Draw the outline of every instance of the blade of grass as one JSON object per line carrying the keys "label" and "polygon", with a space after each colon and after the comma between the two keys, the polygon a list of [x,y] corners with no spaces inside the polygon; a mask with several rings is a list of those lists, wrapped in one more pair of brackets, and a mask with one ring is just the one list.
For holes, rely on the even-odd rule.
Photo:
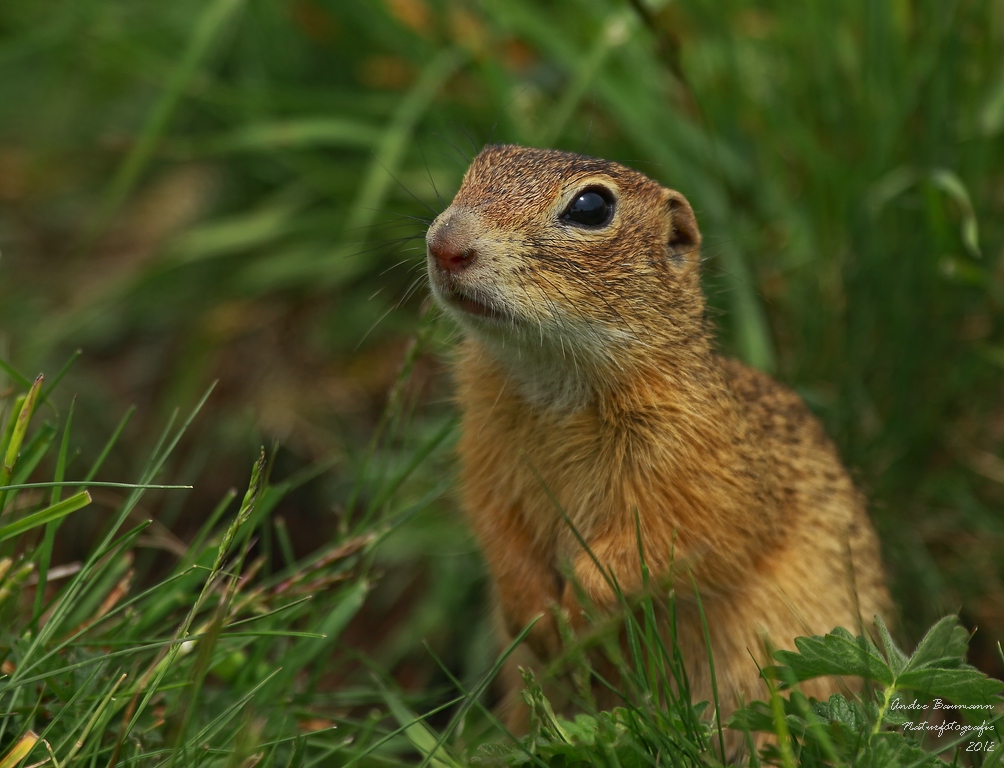
{"label": "blade of grass", "polygon": [[349,147],[372,147],[379,135],[379,127],[351,119],[322,116],[313,118],[301,117],[294,120],[260,123],[243,126],[226,135],[214,138],[194,140],[187,149],[190,154],[217,154],[250,151],[271,151],[292,148],[320,146]]}
{"label": "blade of grass", "polygon": [[20,389],[27,389],[31,387],[32,381],[21,374],[7,362],[0,358],[0,370],[3,370],[13,381]]}
{"label": "blade of grass", "polygon": [[[253,468],[249,487],[237,516],[225,534],[218,548],[214,564],[208,574],[200,593],[176,632],[176,636],[179,641],[184,641],[188,639],[193,622],[216,584],[228,552],[241,527],[245,524],[261,494],[265,459],[263,450]],[[163,655],[151,665],[141,679],[142,684],[137,691],[143,690],[143,695],[132,709],[132,715],[123,726],[123,736],[128,735],[136,725],[140,716],[145,710],[171,667],[184,647],[184,643],[180,643],[167,648]]]}
{"label": "blade of grass", "polygon": [[14,483],[3,487],[10,490],[18,490],[52,488],[80,487],[85,484],[87,488],[116,488],[134,490],[190,490],[194,487],[190,485],[162,484],[138,483],[124,483],[100,481],[89,481],[85,482],[77,480],[71,481],[48,481],[28,483]]}
{"label": "blade of grass", "polygon": [[371,588],[371,584],[364,579],[360,580],[334,594],[331,599],[334,604],[332,610],[315,625],[316,631],[324,636],[323,639],[301,640],[291,647],[285,656],[283,674],[279,681],[287,685],[299,671],[307,667],[326,649],[331,647],[351,620],[361,609],[366,596]]}
{"label": "blade of grass", "polygon": [[[70,610],[100,561],[110,549],[116,533],[143,496],[143,488],[137,488],[127,497],[108,532],[61,594],[61,598],[49,619],[32,640],[24,654],[24,659],[28,660],[41,649],[45,647]],[[175,434],[171,436],[175,415],[169,420],[151,454],[149,461],[141,474],[140,486],[154,478],[212,392],[214,387],[210,387]],[[17,678],[21,671],[20,667],[12,677]]]}
{"label": "blade of grass", "polygon": [[605,19],[592,47],[573,70],[571,81],[562,90],[562,97],[554,108],[548,123],[536,146],[549,147],[554,145],[573,116],[580,102],[590,88],[612,52],[632,39],[635,16],[631,10],[618,9]]}
{"label": "blade of grass", "polygon": [[[66,415],[66,423],[63,427],[63,434],[62,439],[59,443],[59,453],[56,457],[56,470],[52,482],[59,485],[52,485],[52,492],[49,498],[49,504],[56,504],[60,498],[63,479],[66,475],[66,456],[69,452],[69,432],[73,424],[73,410],[76,405],[76,397],[69,404],[69,411]],[[46,531],[46,541],[50,538],[49,531]],[[51,534],[55,534],[54,528]]]}
{"label": "blade of grass", "polygon": [[44,381],[43,376],[39,375],[33,383],[22,404],[7,443],[0,469],[0,512],[2,512],[7,492],[3,487],[7,485],[12,476],[19,457],[24,438]]}
{"label": "blade of grass", "polygon": [[[228,724],[254,697],[262,689],[278,674],[281,668],[273,671],[211,721],[184,746],[191,752],[195,752],[212,736]],[[178,756],[178,750],[172,750],[170,761],[163,761],[157,764],[158,768],[164,768],[174,764]]]}
{"label": "blade of grass", "polygon": [[[467,54],[462,50],[451,48],[437,54],[424,68],[415,84],[401,101],[383,134],[357,192],[342,229],[345,241],[351,241],[359,231],[370,227],[395,179],[407,149],[411,145],[415,128],[419,120],[448,80],[467,61]],[[335,249],[315,266],[318,279],[326,283],[335,279],[344,281],[347,272],[351,274],[361,269],[364,264],[360,261],[348,268],[344,261],[351,254],[350,245]]]}
{"label": "blade of grass", "polygon": [[83,746],[87,738],[95,727],[101,717],[105,715],[106,710],[113,701],[115,693],[128,676],[123,673],[118,678],[111,688],[99,702],[73,746],[63,762],[68,765],[72,762],[73,758]]}
{"label": "blade of grass", "polygon": [[131,406],[122,417],[88,472],[82,480],[83,483],[89,483],[94,478],[124,430],[129,421],[136,411],[136,406]]}
{"label": "blade of grass", "polygon": [[0,761],[0,768],[14,768],[20,764],[29,754],[39,740],[39,736],[32,731],[27,731],[15,744],[11,749]]}
{"label": "blade of grass", "polygon": [[[413,726],[416,722],[421,723],[421,719],[412,717],[407,719],[407,721],[388,733],[371,745],[361,753],[357,755],[345,763],[343,768],[351,768],[359,763],[363,758],[375,753],[377,749],[401,734],[405,734],[408,728]],[[462,701],[462,697],[458,697],[449,701],[432,709],[422,716],[422,719],[426,719],[452,707]]]}
{"label": "blade of grass", "polygon": [[184,558],[179,561],[178,570],[189,568],[204,550],[205,543],[215,527],[217,523],[236,496],[238,491],[234,488],[230,488],[210,514],[193,539]]}
{"label": "blade of grass", "polygon": [[199,18],[194,25],[188,45],[170,76],[164,92],[148,117],[135,144],[114,175],[104,196],[100,210],[84,239],[84,251],[89,250],[90,246],[103,231],[132,190],[152,156],[159,140],[166,129],[186,87],[195,75],[198,67],[238,8],[242,5],[242,0],[213,0],[205,5]]}
{"label": "blade of grass", "polygon": [[0,542],[22,534],[28,530],[60,519],[92,503],[90,495],[87,491],[82,491],[64,500],[39,511],[30,514],[14,522],[0,528]]}
{"label": "blade of grass", "polygon": [[408,462],[397,475],[389,480],[384,486],[380,494],[376,496],[371,506],[375,509],[379,509],[389,502],[392,496],[399,490],[401,486],[441,443],[456,430],[457,422],[451,419],[445,422],[442,427],[411,456]]}
{"label": "blade of grass", "polygon": [[3,489],[10,490],[26,481],[38,467],[44,458],[56,436],[56,428],[50,424],[46,423],[33,432],[22,445],[13,476]]}
{"label": "blade of grass", "polygon": [[[471,691],[466,691],[461,683],[426,642],[425,648],[451,682],[464,696],[463,703],[451,718],[449,724],[443,729],[432,750],[429,751],[419,768],[423,768],[434,755],[444,746],[446,741],[464,719],[472,707],[476,705],[489,715],[490,719],[495,720],[480,701],[490,684],[498,675],[507,660],[524,641],[539,619],[535,619],[524,628],[509,644],[495,661],[492,667]],[[501,723],[495,722],[497,726],[511,736]]]}
{"label": "blade of grass", "polygon": [[715,723],[719,739],[720,755],[725,756],[725,751],[721,711],[717,682],[709,628],[696,581],[692,573],[688,571],[695,597],[702,628],[709,667],[709,672],[712,689],[713,705],[715,709]]}
{"label": "blade of grass", "polygon": [[431,729],[424,722],[425,716],[417,716],[409,710],[397,696],[388,690],[384,690],[384,698],[393,716],[404,729],[404,735],[418,752],[423,755],[422,767],[430,765],[434,768],[460,768],[460,764],[451,758],[437,740]]}
{"label": "blade of grass", "polygon": [[[205,677],[209,670],[213,650],[223,629],[225,617],[234,599],[246,552],[244,548],[233,568],[226,594],[219,604],[210,622],[207,637],[199,642],[195,668],[192,678],[193,684],[181,702],[183,717],[175,742],[175,751],[170,765],[174,766],[192,720]],[[218,556],[213,568],[214,572],[222,568],[223,559],[240,527],[250,519],[266,488],[266,456],[263,448],[252,470],[249,487],[235,521],[221,543]]]}
{"label": "blade of grass", "polygon": [[0,438],[0,449],[10,444],[17,424],[17,418],[16,414],[19,414],[28,395],[21,393],[14,398],[10,415],[6,420],[2,438]]}
{"label": "blade of grass", "polygon": [[72,366],[82,353],[82,349],[76,349],[64,365],[44,390],[41,396],[40,402],[44,403],[48,401],[50,395],[55,388],[62,380],[69,371]]}

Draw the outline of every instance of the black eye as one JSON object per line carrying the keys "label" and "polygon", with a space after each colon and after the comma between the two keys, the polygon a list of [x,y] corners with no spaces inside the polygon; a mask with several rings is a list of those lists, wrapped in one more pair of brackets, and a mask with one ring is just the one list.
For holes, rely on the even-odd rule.
{"label": "black eye", "polygon": [[609,223],[612,218],[613,210],[613,202],[612,197],[606,189],[588,189],[578,194],[561,216],[562,220],[589,227],[602,227]]}

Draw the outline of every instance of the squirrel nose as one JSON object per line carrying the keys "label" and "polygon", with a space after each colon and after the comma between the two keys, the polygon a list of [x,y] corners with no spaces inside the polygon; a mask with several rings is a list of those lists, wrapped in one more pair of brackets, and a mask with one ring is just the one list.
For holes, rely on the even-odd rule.
{"label": "squirrel nose", "polygon": [[467,268],[473,261],[477,254],[476,249],[454,242],[451,238],[437,236],[430,239],[428,246],[429,252],[435,259],[440,269],[449,273],[455,273]]}

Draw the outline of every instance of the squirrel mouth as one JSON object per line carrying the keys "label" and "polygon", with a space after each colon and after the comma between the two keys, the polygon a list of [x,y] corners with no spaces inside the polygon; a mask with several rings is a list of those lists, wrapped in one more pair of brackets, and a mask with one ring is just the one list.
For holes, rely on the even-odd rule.
{"label": "squirrel mouth", "polygon": [[510,316],[483,299],[476,299],[455,290],[445,292],[445,298],[450,305],[469,314],[489,319],[500,320],[506,319]]}

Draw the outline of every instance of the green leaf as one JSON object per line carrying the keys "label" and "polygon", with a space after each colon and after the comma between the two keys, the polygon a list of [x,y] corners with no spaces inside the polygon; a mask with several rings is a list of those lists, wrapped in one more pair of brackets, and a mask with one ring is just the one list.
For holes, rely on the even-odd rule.
{"label": "green leaf", "polygon": [[506,766],[524,765],[533,759],[517,746],[511,744],[489,743],[478,746],[478,754],[472,756],[471,761],[472,765],[487,766],[494,768],[500,768]]}
{"label": "green leaf", "polygon": [[938,666],[950,661],[961,662],[967,650],[969,635],[967,631],[959,625],[958,617],[951,615],[940,619],[925,635],[918,645],[906,666],[907,671],[930,665]]}
{"label": "green leaf", "polygon": [[888,663],[893,672],[898,675],[902,672],[907,665],[908,659],[907,655],[896,645],[892,638],[886,625],[881,616],[876,616],[876,621],[875,623],[882,646]]}
{"label": "green leaf", "polygon": [[999,700],[1004,687],[1004,683],[990,678],[984,673],[969,665],[964,664],[955,669],[922,668],[905,673],[896,680],[897,689],[907,689],[920,692],[929,697],[943,698],[958,705],[974,706],[991,705]]}
{"label": "green leaf", "polygon": [[847,728],[852,732],[862,732],[869,724],[868,719],[860,704],[855,701],[850,701],[840,694],[832,694],[827,702],[818,704],[815,711],[824,719],[833,724],[838,724]]}
{"label": "green leaf", "polygon": [[923,768],[927,766],[943,766],[944,764],[936,754],[927,753],[901,733],[895,732],[881,732],[873,736],[868,742],[862,754],[854,764],[856,768],[895,768],[899,766],[913,768]]}
{"label": "green leaf", "polygon": [[737,710],[727,724],[729,729],[747,732],[772,732],[774,719],[769,705],[762,701],[753,701],[746,706]]}
{"label": "green leaf", "polygon": [[521,668],[525,688],[522,693],[523,699],[530,710],[531,736],[536,737],[543,736],[550,740],[566,743],[570,740],[562,723],[556,716],[551,705],[543,691],[532,670]]}
{"label": "green leaf", "polygon": [[[850,675],[881,682],[887,686],[893,683],[895,675],[878,650],[867,638],[861,637],[856,638],[844,628],[838,628],[824,637],[819,636],[795,638],[796,652],[783,650],[774,652],[774,657],[793,673],[796,680],[801,681],[828,675]],[[763,672],[789,683],[778,667],[768,667]]]}
{"label": "green leaf", "polygon": [[992,679],[963,661],[968,647],[969,634],[959,623],[958,616],[945,616],[928,631],[896,680],[896,688],[917,691],[931,697],[945,698],[956,704],[967,705],[982,705],[997,700],[1004,689],[1004,683]]}

